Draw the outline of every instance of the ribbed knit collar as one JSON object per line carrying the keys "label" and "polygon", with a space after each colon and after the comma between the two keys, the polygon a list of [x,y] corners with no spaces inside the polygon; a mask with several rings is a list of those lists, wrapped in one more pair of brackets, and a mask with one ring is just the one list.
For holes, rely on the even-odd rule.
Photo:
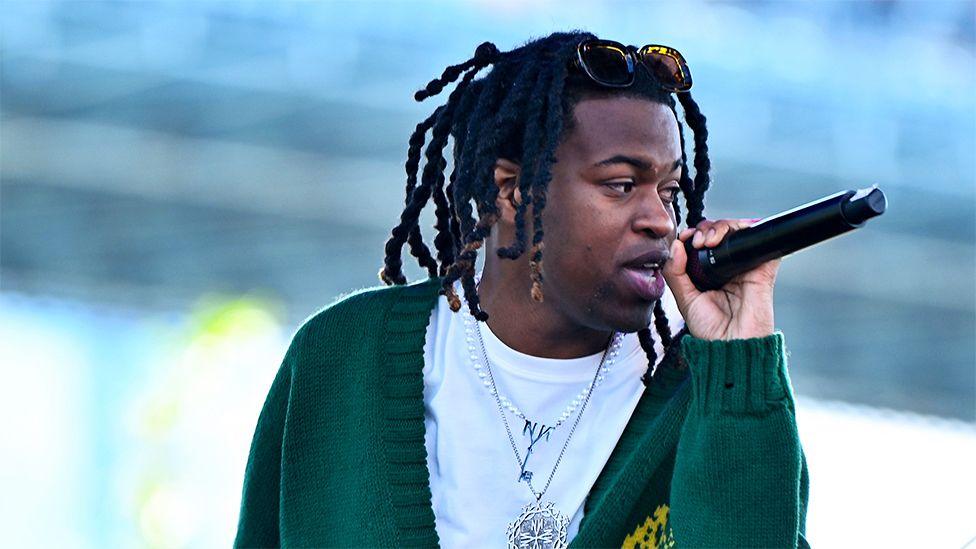
{"label": "ribbed knit collar", "polygon": [[[384,408],[383,451],[385,455],[387,482],[398,546],[438,546],[438,541],[431,499],[430,477],[426,462],[423,390],[424,344],[430,314],[438,300],[441,278],[429,279],[399,288],[400,295],[387,312],[384,332],[387,338],[382,359],[386,361],[389,373],[384,381]],[[687,410],[688,371],[658,367],[611,455],[585,501],[583,522],[570,547],[619,545],[621,539],[614,539],[626,520],[647,479],[674,448]]]}

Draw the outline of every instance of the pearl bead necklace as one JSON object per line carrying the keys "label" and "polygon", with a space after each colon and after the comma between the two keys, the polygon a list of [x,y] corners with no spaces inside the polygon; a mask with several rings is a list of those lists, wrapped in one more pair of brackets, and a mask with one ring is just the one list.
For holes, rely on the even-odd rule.
{"label": "pearl bead necklace", "polygon": [[[604,380],[618,356],[623,337],[622,333],[614,333],[609,352],[603,365],[595,378],[584,386],[578,395],[569,403],[556,421],[550,425],[558,427],[570,418],[578,406],[583,402],[591,388],[595,390]],[[494,397],[497,392],[485,370],[485,366],[481,364],[476,344],[478,335],[474,332],[479,328],[477,322],[466,308],[462,308],[465,326],[467,347],[473,368],[487,391]],[[498,395],[501,404],[511,413],[523,420],[531,422],[517,406],[506,396]]]}

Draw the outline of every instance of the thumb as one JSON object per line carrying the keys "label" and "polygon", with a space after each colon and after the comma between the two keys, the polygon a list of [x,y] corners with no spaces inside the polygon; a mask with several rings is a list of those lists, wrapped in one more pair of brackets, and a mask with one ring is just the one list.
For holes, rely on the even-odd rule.
{"label": "thumb", "polygon": [[680,311],[684,313],[686,305],[701,293],[694,285],[686,272],[687,256],[683,241],[676,238],[673,242],[670,249],[671,259],[663,266],[662,273],[674,297]]}

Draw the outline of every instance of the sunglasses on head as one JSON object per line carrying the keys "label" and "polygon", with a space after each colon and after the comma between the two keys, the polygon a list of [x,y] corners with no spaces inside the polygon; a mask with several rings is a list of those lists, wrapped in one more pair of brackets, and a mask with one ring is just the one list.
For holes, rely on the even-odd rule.
{"label": "sunglasses on head", "polygon": [[607,40],[589,39],[578,43],[575,65],[594,81],[609,87],[628,87],[635,81],[635,66],[639,61],[653,75],[662,87],[672,92],[688,91],[692,85],[692,78],[686,62],[681,54],[673,48],[660,45],[645,45],[639,50],[633,46],[625,46],[618,42]]}

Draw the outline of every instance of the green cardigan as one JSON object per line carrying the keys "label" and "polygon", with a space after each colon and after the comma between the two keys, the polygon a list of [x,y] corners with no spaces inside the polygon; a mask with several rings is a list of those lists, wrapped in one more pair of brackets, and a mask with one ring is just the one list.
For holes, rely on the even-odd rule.
{"label": "green cardigan", "polygon": [[[410,285],[361,290],[308,317],[294,336],[261,411],[246,467],[235,547],[310,546],[398,547],[438,545],[424,444],[423,349],[428,319],[438,299],[439,279],[430,279]],[[688,368],[658,367],[610,457],[585,501],[583,520],[571,547],[808,547],[803,537],[808,493],[808,474],[794,419],[795,412],[781,332],[762,338],[710,342],[687,335],[680,340],[680,357]]]}

